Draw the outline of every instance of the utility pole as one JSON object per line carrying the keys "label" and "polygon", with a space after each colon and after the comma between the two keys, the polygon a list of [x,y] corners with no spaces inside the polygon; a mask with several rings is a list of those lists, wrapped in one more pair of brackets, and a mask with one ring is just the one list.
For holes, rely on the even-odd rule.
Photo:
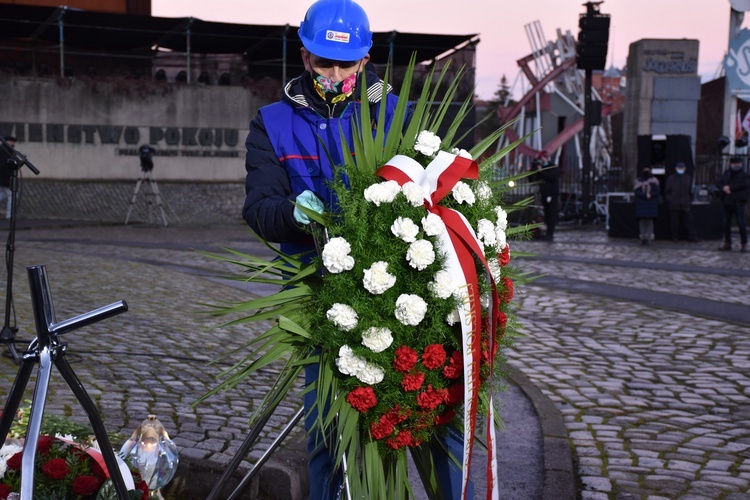
{"label": "utility pole", "polygon": [[585,3],[586,13],[579,16],[579,32],[576,59],[578,69],[585,70],[584,105],[583,152],[582,190],[582,207],[585,221],[588,222],[590,218],[589,209],[592,197],[592,181],[591,130],[594,119],[598,124],[601,117],[594,117],[592,112],[595,108],[599,113],[601,108],[592,106],[592,78],[593,70],[603,70],[606,65],[610,19],[610,15],[599,13],[599,7],[603,1]]}

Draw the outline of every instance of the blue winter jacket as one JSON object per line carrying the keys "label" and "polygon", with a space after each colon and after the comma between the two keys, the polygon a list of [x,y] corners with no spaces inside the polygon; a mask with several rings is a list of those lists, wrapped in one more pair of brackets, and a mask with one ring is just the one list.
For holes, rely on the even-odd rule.
{"label": "blue winter jacket", "polygon": [[[243,210],[243,218],[254,231],[269,241],[279,243],[285,253],[294,254],[313,249],[312,239],[293,218],[293,202],[302,191],[311,190],[330,208],[335,206],[335,200],[327,181],[332,179],[334,167],[343,163],[341,142],[342,129],[352,151],[352,125],[358,121],[359,99],[335,105],[332,109],[322,102],[307,83],[310,77],[307,72],[286,85],[284,100],[263,107],[251,124],[246,143],[246,198]],[[367,86],[372,118],[377,117],[384,83],[373,73],[367,73],[367,80],[377,82]],[[397,99],[395,95],[387,94],[386,118],[389,124],[395,110]]]}

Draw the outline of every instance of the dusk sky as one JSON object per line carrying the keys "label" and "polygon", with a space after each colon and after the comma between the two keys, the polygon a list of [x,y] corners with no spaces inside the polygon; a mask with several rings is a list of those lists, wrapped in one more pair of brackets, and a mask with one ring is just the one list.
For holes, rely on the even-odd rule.
{"label": "dusk sky", "polygon": [[[480,98],[490,98],[497,89],[502,75],[506,75],[510,84],[514,83],[519,72],[516,61],[531,52],[524,25],[539,20],[547,40],[554,40],[558,29],[577,35],[579,14],[586,11],[581,0],[463,0],[458,2],[441,0],[359,0],[368,13],[373,31],[391,31],[443,34],[479,34],[481,39],[477,47],[477,93]],[[608,63],[620,68],[625,65],[630,43],[645,38],[698,39],[700,43],[698,72],[704,82],[716,78],[728,41],[730,7],[729,0],[605,0],[600,7],[600,12],[612,15]],[[249,24],[281,25],[288,24],[298,26],[312,0],[286,0],[279,2],[236,0],[152,0],[152,15],[168,17],[194,17],[205,20]]]}

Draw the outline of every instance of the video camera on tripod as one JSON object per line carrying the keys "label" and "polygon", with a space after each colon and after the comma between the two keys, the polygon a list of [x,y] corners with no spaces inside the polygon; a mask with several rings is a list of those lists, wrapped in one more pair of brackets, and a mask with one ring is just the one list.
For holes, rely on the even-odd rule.
{"label": "video camera on tripod", "polygon": [[156,150],[149,145],[145,144],[139,147],[139,152],[140,166],[143,171],[152,171],[154,166],[153,161],[153,155]]}

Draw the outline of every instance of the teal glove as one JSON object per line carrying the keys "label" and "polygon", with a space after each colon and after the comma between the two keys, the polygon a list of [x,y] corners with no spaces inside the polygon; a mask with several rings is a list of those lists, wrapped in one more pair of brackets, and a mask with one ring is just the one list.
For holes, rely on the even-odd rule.
{"label": "teal glove", "polygon": [[299,205],[308,209],[322,214],[324,210],[324,206],[321,200],[310,190],[305,190],[299,195],[297,197],[295,201],[296,205],[293,211],[294,219],[299,223],[305,225],[310,224],[311,220],[299,207]]}

